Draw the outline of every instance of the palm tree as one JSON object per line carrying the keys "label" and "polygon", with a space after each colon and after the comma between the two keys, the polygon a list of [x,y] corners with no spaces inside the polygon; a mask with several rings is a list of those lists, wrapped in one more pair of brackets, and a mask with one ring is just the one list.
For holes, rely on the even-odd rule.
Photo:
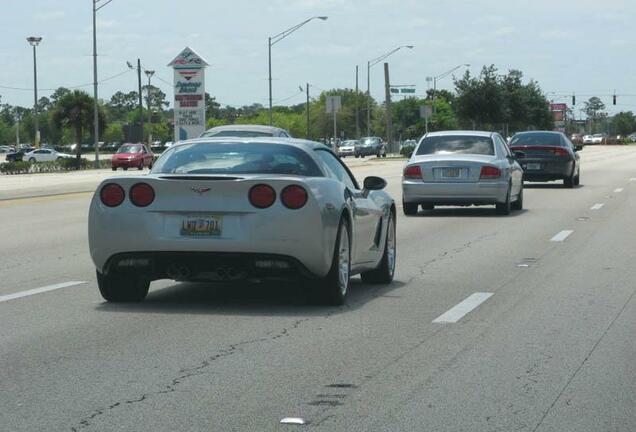
{"label": "palm tree", "polygon": [[[93,98],[83,91],[75,90],[66,94],[59,99],[56,104],[52,114],[53,123],[60,128],[69,127],[73,129],[77,145],[76,148],[76,154],[78,167],[81,159],[81,146],[84,130],[90,130],[93,124],[93,112],[94,108],[93,103]],[[104,131],[105,121],[105,116],[100,106],[98,113],[98,117],[100,125],[100,131]]]}

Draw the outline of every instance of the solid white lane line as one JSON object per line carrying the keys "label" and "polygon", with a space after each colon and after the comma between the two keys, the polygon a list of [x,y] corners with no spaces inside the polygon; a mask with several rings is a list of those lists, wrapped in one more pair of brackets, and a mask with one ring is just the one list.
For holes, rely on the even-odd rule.
{"label": "solid white lane line", "polygon": [[636,181],[636,178],[630,178],[630,181]]}
{"label": "solid white lane line", "polygon": [[0,302],[4,302],[20,298],[43,293],[64,288],[78,285],[88,283],[84,281],[71,281],[33,289],[2,296],[0,296]]}
{"label": "solid white lane line", "polygon": [[615,193],[619,193],[623,191],[624,189],[622,188],[618,188],[614,190]]}
{"label": "solid white lane line", "polygon": [[593,210],[597,210],[601,209],[604,205],[604,203],[597,203],[595,204],[589,209]]}
{"label": "solid white lane line", "polygon": [[557,234],[553,237],[552,237],[550,241],[555,242],[562,242],[574,232],[573,230],[563,230]]}
{"label": "solid white lane line", "polygon": [[495,293],[477,292],[468,297],[431,322],[434,323],[455,323],[467,314],[476,308]]}

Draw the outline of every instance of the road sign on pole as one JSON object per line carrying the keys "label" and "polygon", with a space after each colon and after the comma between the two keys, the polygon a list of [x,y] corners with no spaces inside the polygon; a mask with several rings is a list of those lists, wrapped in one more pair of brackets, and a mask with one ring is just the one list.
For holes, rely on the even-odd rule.
{"label": "road sign on pole", "polygon": [[428,133],[428,120],[429,118],[432,114],[432,107],[429,105],[420,105],[420,117],[425,119],[425,132]]}
{"label": "road sign on pole", "polygon": [[333,114],[333,150],[336,151],[337,131],[337,113],[341,107],[341,96],[327,96],[326,101],[326,112]]}

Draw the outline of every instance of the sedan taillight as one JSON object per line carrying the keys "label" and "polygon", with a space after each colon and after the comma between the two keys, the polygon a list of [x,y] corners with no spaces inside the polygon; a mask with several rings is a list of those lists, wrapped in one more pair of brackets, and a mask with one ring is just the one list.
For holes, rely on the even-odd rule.
{"label": "sedan taillight", "polygon": [[281,193],[281,201],[286,208],[293,209],[299,209],[303,207],[306,203],[308,199],[308,195],[305,189],[300,186],[296,185],[291,185],[284,188]]}
{"label": "sedan taillight", "polygon": [[412,166],[407,166],[404,170],[403,174],[404,178],[413,179],[420,179],[422,178],[422,174],[421,169],[419,165],[414,165]]}
{"label": "sedan taillight", "polygon": [[105,205],[109,207],[115,207],[120,205],[123,201],[125,197],[125,193],[123,188],[117,184],[114,183],[110,183],[101,188],[100,195],[101,202]]}
{"label": "sedan taillight", "polygon": [[490,166],[482,166],[480,174],[480,179],[495,179],[500,177],[501,175],[501,170],[498,168]]}
{"label": "sedan taillight", "polygon": [[145,207],[149,205],[154,201],[155,195],[154,189],[149,185],[145,183],[137,183],[131,187],[130,192],[130,199],[132,203],[136,206],[141,207]]}
{"label": "sedan taillight", "polygon": [[270,207],[274,203],[276,198],[276,194],[275,190],[271,187],[267,185],[263,184],[258,184],[251,188],[248,195],[250,203],[255,207],[262,209]]}
{"label": "sedan taillight", "polygon": [[569,156],[569,155],[568,151],[564,148],[555,148],[554,151],[553,151],[556,156]]}

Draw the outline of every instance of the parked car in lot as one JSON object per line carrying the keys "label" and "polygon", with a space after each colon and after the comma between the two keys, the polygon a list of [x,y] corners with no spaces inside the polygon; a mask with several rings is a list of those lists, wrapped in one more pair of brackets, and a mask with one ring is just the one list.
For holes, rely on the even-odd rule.
{"label": "parked car in lot", "polygon": [[355,140],[344,140],[340,145],[337,150],[337,154],[341,157],[352,156],[355,154],[356,148],[360,145],[359,141]]}
{"label": "parked car in lot", "polygon": [[598,133],[600,134],[588,135],[583,136],[583,144],[603,144],[606,138],[606,135],[602,133]]}
{"label": "parked car in lot", "polygon": [[363,157],[367,156],[374,155],[378,157],[386,157],[386,149],[380,137],[364,137],[360,139],[360,144],[355,153],[355,157]]}
{"label": "parked car in lot", "polygon": [[417,214],[420,204],[424,210],[431,210],[437,205],[467,206],[472,205],[495,205],[498,214],[507,215],[513,210],[523,209],[523,171],[508,148],[503,138],[498,133],[471,131],[430,132],[422,138],[403,171],[402,189],[403,193],[403,211],[408,217]]}
{"label": "parked car in lot", "polygon": [[7,153],[4,159],[8,162],[12,162],[23,161],[24,154],[30,151],[35,150],[34,148],[21,148],[19,150]]}
{"label": "parked car in lot", "polygon": [[290,138],[291,134],[286,130],[278,127],[259,125],[244,125],[235,124],[216,127],[210,129],[201,134],[201,137],[244,137],[248,138],[263,137],[275,137]]}
{"label": "parked car in lot", "polygon": [[394,201],[384,190],[386,182],[378,177],[366,177],[362,186],[333,152],[320,143],[277,138],[221,139],[200,138],[175,144],[158,159],[150,174],[143,176],[110,177],[99,185],[90,205],[89,216],[89,249],[97,271],[98,288],[107,301],[139,301],[146,297],[150,281],[164,278],[182,281],[232,282],[281,278],[307,281],[324,302],[342,304],[347,294],[351,275],[360,273],[364,281],[371,283],[389,283],[393,277],[396,253],[395,228],[396,218]]}
{"label": "parked car in lot", "polygon": [[629,135],[628,135],[627,139],[628,138],[630,142],[636,142],[636,133],[633,133]]}
{"label": "parked car in lot", "polygon": [[42,148],[38,149],[34,149],[28,152],[24,153],[22,160],[27,161],[32,163],[41,162],[48,162],[58,160],[73,158],[74,156],[66,153],[62,153],[55,150],[51,148]]}
{"label": "parked car in lot", "polygon": [[129,168],[137,168],[142,171],[145,166],[152,168],[154,159],[153,153],[149,150],[145,144],[123,144],[111,158],[111,167],[114,172],[118,167],[126,170]]}
{"label": "parked car in lot", "polygon": [[518,133],[514,135],[509,145],[510,149],[514,152],[524,171],[524,180],[531,181],[543,181],[563,180],[565,187],[571,188],[580,183],[580,158],[577,152],[582,149],[582,145],[574,146],[570,140],[561,132],[543,131],[531,131]]}

